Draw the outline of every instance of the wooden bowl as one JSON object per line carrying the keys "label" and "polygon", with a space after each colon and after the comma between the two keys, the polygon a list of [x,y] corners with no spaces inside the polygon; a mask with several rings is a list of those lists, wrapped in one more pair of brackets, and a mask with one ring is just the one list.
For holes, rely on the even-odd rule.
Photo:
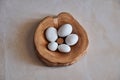
{"label": "wooden bowl", "polygon": [[[64,12],[63,12],[58,15],[59,16],[53,17],[49,16],[43,19],[40,23],[37,29],[36,30],[35,34],[34,39],[35,46],[38,53],[37,54],[39,57],[46,65],[51,66],[65,66],[70,65],[77,61],[83,54],[85,54],[88,44],[88,39],[87,34],[85,30],[83,28],[73,17],[73,16],[68,13]],[[46,40],[45,35],[45,31],[48,27],[53,26],[57,29],[62,25],[67,23],[70,24],[73,26],[73,32],[71,33],[75,33],[79,36],[79,40],[78,40],[77,44],[71,47],[71,51],[69,53],[65,54],[58,51],[53,52],[53,51],[48,50],[47,45],[49,42]]]}

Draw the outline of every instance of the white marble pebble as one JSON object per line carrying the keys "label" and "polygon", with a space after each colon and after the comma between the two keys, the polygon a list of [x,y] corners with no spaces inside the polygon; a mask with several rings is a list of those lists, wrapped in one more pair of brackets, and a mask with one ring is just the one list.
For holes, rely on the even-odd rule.
{"label": "white marble pebble", "polygon": [[51,51],[56,51],[58,47],[58,43],[54,42],[52,42],[48,44],[48,49]]}
{"label": "white marble pebble", "polygon": [[71,34],[67,36],[65,40],[66,44],[70,46],[71,46],[75,45],[78,41],[78,35],[76,34]]}
{"label": "white marble pebble", "polygon": [[72,25],[70,24],[65,24],[61,26],[58,30],[58,36],[61,37],[65,37],[69,35],[70,33],[71,35],[72,29]]}
{"label": "white marble pebble", "polygon": [[51,27],[47,28],[47,29],[45,33],[46,38],[49,42],[53,42],[57,40],[58,37],[56,28],[52,27]]}
{"label": "white marble pebble", "polygon": [[67,53],[71,51],[71,50],[70,46],[69,46],[65,44],[61,44],[58,46],[58,50],[61,52]]}

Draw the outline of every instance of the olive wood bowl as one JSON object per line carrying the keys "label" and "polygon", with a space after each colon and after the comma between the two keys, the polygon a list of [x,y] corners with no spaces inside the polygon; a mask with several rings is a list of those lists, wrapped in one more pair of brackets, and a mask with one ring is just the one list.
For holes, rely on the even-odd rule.
{"label": "olive wood bowl", "polygon": [[[85,30],[83,28],[73,17],[73,16],[68,13],[64,12],[61,13],[57,15],[59,16],[53,16],[55,17],[49,16],[45,17],[40,23],[35,32],[34,39],[34,41],[37,52],[38,57],[48,66],[65,66],[70,65],[76,62],[80,57],[86,53],[86,50],[88,46],[88,41],[89,43],[88,39],[87,34]],[[53,51],[48,50],[47,46],[49,42],[47,40],[45,37],[45,30],[51,26],[55,27],[57,30],[61,25],[66,24],[66,23],[71,24],[73,28],[72,34],[73,33],[74,33],[78,35],[79,39],[77,43],[73,46],[71,46],[71,51],[68,53],[62,53],[58,51],[53,52]]]}

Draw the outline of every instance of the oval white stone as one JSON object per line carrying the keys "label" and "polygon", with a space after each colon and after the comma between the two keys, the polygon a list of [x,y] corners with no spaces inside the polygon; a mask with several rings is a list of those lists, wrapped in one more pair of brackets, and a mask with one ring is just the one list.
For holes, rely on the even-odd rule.
{"label": "oval white stone", "polygon": [[51,42],[52,42],[56,41],[58,37],[57,32],[57,30],[53,27],[49,27],[46,31],[45,33],[46,37],[47,40]]}
{"label": "oval white stone", "polygon": [[56,51],[58,46],[58,43],[54,42],[52,42],[48,44],[48,49],[52,51]]}
{"label": "oval white stone", "polygon": [[66,44],[70,46],[75,45],[78,41],[78,35],[76,34],[71,34],[67,36],[65,40]]}
{"label": "oval white stone", "polygon": [[70,46],[69,46],[65,44],[61,44],[58,46],[58,50],[61,52],[65,52],[66,53],[71,51],[71,50]]}
{"label": "oval white stone", "polygon": [[72,25],[68,24],[65,24],[61,26],[58,30],[58,36],[63,37],[67,36],[67,35],[71,34],[72,30]]}

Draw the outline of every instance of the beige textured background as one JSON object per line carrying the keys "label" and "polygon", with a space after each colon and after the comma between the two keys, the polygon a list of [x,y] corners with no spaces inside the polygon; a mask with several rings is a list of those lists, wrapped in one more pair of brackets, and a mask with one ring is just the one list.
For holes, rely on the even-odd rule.
{"label": "beige textured background", "polygon": [[[67,79],[68,80],[120,80],[120,0],[0,0],[0,80],[63,80]],[[33,38],[34,32],[40,20],[46,16],[51,15],[56,15],[62,11],[69,12],[79,21],[81,25],[83,25],[88,34],[90,42],[87,55],[83,57],[76,63],[70,66],[66,67],[58,67],[60,68],[54,67],[47,67],[42,64],[38,59],[35,54],[35,51],[33,45]]]}

